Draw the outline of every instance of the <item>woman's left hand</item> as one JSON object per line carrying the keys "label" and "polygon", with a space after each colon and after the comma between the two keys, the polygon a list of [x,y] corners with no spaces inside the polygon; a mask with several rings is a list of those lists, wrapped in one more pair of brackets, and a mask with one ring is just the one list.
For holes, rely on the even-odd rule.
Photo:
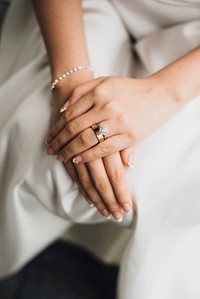
{"label": "woman's left hand", "polygon": [[[159,76],[154,75],[144,79],[138,79],[111,77],[105,77],[99,78],[76,88],[73,92],[67,109],[62,115],[58,121],[51,130],[48,138],[49,144],[47,154],[58,154],[58,161],[65,162],[73,158],[73,163],[88,162],[109,155],[135,145],[149,135],[180,108],[180,103],[176,100],[165,82],[159,80]],[[97,136],[91,126],[97,124],[96,130]],[[103,134],[97,131],[103,128]],[[104,142],[99,142],[98,138]]]}

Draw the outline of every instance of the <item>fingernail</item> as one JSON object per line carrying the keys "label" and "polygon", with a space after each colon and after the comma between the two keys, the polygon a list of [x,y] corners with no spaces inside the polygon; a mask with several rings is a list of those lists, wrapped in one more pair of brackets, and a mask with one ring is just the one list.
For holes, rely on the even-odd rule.
{"label": "fingernail", "polygon": [[123,217],[121,215],[121,218],[116,221],[119,223],[121,223],[123,221]]}
{"label": "fingernail", "polygon": [[129,168],[133,168],[134,166],[134,153],[132,152],[133,153],[129,153],[128,156],[128,166]]}
{"label": "fingernail", "polygon": [[87,199],[86,200],[90,207],[94,207],[94,204]]}
{"label": "fingernail", "polygon": [[108,210],[105,209],[101,211],[104,217],[105,215],[106,218],[110,216],[110,212],[109,214]]}
{"label": "fingernail", "polygon": [[46,141],[47,144],[50,144],[53,139],[51,136],[49,136]]}
{"label": "fingernail", "polygon": [[86,200],[90,207],[93,207],[94,205],[85,195]]}
{"label": "fingernail", "polygon": [[59,112],[62,113],[66,111],[68,109],[66,107],[62,107]]}
{"label": "fingernail", "polygon": [[130,212],[130,211],[132,208],[130,204],[126,203],[124,205],[123,203],[123,208],[127,213]]}
{"label": "fingernail", "polygon": [[61,162],[65,161],[64,160],[64,157],[60,154],[57,156],[57,160]]}
{"label": "fingernail", "polygon": [[60,113],[62,113],[66,111],[69,105],[69,101],[60,109]]}
{"label": "fingernail", "polygon": [[114,214],[113,212],[113,217],[119,222],[121,222],[123,218],[121,214],[122,213],[116,212]]}
{"label": "fingernail", "polygon": [[72,160],[73,163],[76,164],[77,164],[83,160],[81,156],[76,156],[78,157],[74,157]]}
{"label": "fingernail", "polygon": [[53,155],[54,153],[54,152],[53,148],[49,147],[47,150],[47,154],[49,155]]}

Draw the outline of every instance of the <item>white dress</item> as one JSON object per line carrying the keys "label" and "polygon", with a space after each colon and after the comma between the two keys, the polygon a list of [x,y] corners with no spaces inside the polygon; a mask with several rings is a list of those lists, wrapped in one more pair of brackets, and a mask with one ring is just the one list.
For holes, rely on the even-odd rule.
{"label": "white dress", "polygon": [[[61,235],[69,225],[63,218],[81,223],[91,223],[104,221],[95,208],[89,209],[62,166],[46,155],[44,141],[48,131],[51,112],[49,89],[50,74],[45,50],[30,2],[26,0],[14,0],[3,28],[0,57],[0,190],[0,273],[2,277],[17,270],[43,248]],[[131,231],[132,236],[122,258],[118,292],[118,299],[200,299],[200,129],[200,96],[193,100],[135,149],[135,167],[127,172],[131,188],[137,202],[138,214]],[[200,44],[200,5],[198,0],[87,0],[83,1],[85,26],[91,63],[96,72],[96,76],[105,75],[137,76],[150,74],[174,60]],[[138,58],[133,56],[127,31],[137,39],[134,48]],[[130,214],[125,219],[123,224],[131,226],[134,217]]]}

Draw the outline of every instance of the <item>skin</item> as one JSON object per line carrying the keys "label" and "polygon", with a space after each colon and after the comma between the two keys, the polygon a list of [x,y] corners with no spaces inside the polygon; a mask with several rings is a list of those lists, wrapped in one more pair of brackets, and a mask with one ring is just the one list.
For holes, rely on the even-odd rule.
{"label": "skin", "polygon": [[[153,132],[196,96],[200,94],[200,86],[199,82],[200,68],[200,46],[186,55],[153,75],[143,79],[119,78],[112,77],[100,78],[76,88],[71,96],[70,103],[67,110],[58,121],[55,126],[51,129],[50,134],[52,140],[48,148],[48,154],[57,154],[60,161],[67,161],[73,158],[74,163],[80,164],[113,154],[128,147],[133,147]],[[96,137],[90,126],[98,121],[104,126],[108,127],[109,133],[107,139],[101,143],[97,143]]]}
{"label": "skin", "polygon": [[[51,71],[53,81],[63,73],[79,65],[90,65],[85,38],[84,30],[82,9],[80,0],[59,0],[59,4],[53,0],[31,0],[34,7],[47,49]],[[128,184],[125,171],[125,165],[128,165],[129,159],[129,154],[132,150],[127,149],[121,152],[116,152],[103,158],[98,158],[94,161],[89,162],[81,165],[75,164],[69,159],[63,162],[69,174],[79,186],[80,190],[90,205],[94,204],[103,216],[107,217],[112,214],[116,220],[121,221],[124,213],[130,211],[133,207],[133,201],[130,193],[128,189]],[[66,103],[71,95],[73,90],[86,83],[95,81],[91,72],[85,70],[76,72],[61,82],[57,85],[53,96],[55,104],[52,113],[52,120],[53,124],[57,123],[61,116],[59,112],[61,107]],[[74,98],[69,102],[72,104],[79,100]]]}

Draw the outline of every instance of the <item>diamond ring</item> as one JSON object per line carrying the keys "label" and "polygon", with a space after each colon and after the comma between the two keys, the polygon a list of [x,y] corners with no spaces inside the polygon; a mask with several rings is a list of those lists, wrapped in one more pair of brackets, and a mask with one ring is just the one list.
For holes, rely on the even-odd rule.
{"label": "diamond ring", "polygon": [[108,133],[108,128],[104,126],[101,126],[100,123],[97,123],[91,126],[91,127],[95,134],[97,138],[98,142],[99,143],[103,142],[105,140]]}

